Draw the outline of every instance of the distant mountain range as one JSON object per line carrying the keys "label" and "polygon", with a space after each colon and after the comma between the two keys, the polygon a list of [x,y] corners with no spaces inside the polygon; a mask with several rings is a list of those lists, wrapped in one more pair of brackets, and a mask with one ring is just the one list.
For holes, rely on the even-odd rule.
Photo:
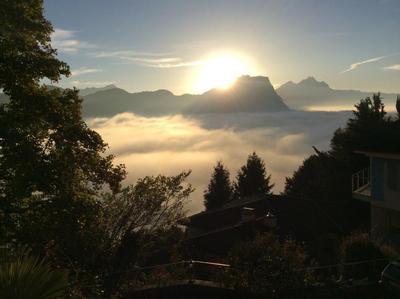
{"label": "distant mountain range", "polygon": [[[90,94],[96,93],[97,92],[112,89],[118,88],[115,85],[111,84],[103,87],[91,87],[80,89],[79,92],[80,96],[84,97]],[[2,93],[0,93],[0,104],[6,102],[7,100],[8,99],[6,95]],[[50,85],[48,85],[48,88],[52,89],[57,88],[61,88],[56,86]]]}
{"label": "distant mountain range", "polygon": [[147,116],[154,115],[177,114],[224,113],[247,112],[267,112],[288,111],[289,109],[275,90],[267,77],[257,77],[243,76],[238,78],[234,85],[230,88],[226,90],[213,89],[200,95],[196,95],[186,94],[177,96],[166,90],[162,90],[133,93],[129,93],[123,89],[113,88],[92,93],[84,97],[84,101],[83,105],[84,115],[88,117],[101,116],[109,116],[124,112],[131,112]]}
{"label": "distant mountain range", "polygon": [[114,85],[112,84],[101,87],[92,87],[84,88],[79,90],[79,94],[83,97],[84,97],[91,94],[101,91],[103,91],[118,88]]}
{"label": "distant mountain range", "polygon": [[[313,77],[309,77],[297,83],[290,81],[282,85],[275,91],[283,98],[285,102],[290,108],[298,110],[320,109],[323,110],[327,109],[331,110],[344,109],[352,109],[355,104],[360,101],[361,98],[372,97],[373,92],[368,92],[356,90],[344,90],[332,89],[326,82],[318,81]],[[397,95],[388,93],[381,93],[385,104],[390,108],[394,107]]]}
{"label": "distant mountain range", "polygon": [[[79,94],[84,98],[83,105],[83,112],[85,117],[106,117],[125,112],[130,112],[146,116],[156,116],[172,114],[196,114],[219,113],[254,112],[273,112],[295,110],[351,110],[360,99],[372,96],[372,92],[367,92],[355,90],[342,90],[332,89],[326,82],[318,81],[313,77],[309,77],[297,83],[290,81],[279,87],[276,91],[267,77],[259,76],[255,77],[247,76],[240,76],[231,88],[225,90],[213,89],[199,95],[186,94],[177,96],[167,90],[147,91],[134,93],[130,93],[113,85],[96,88],[92,87],[81,89]],[[394,110],[397,94],[381,93],[388,110]],[[7,97],[0,93],[0,103],[7,101]]]}

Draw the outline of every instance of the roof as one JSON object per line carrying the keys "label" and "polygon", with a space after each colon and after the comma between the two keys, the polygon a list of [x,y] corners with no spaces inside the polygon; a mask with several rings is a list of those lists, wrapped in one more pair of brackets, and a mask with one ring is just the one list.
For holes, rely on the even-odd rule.
{"label": "roof", "polygon": [[355,151],[355,153],[362,154],[367,155],[365,156],[380,158],[389,159],[393,159],[400,160],[400,153],[379,152],[375,151]]}
{"label": "roof", "polygon": [[231,201],[218,208],[213,209],[206,211],[201,212],[190,216],[188,218],[192,219],[204,216],[204,215],[208,215],[218,213],[222,211],[239,207],[248,205],[249,204],[254,203],[265,200],[267,198],[274,199],[279,196],[273,195],[269,195],[267,196],[259,196],[241,199]]}
{"label": "roof", "polygon": [[274,201],[278,196],[271,195],[269,196],[264,196],[248,198],[241,199],[230,202],[221,207],[206,211],[201,212],[188,217],[186,221],[182,221],[182,224],[193,228],[198,228],[208,230],[213,230],[225,226],[229,226],[235,224],[240,221],[242,214],[242,209],[245,207],[254,209],[255,216],[258,217],[264,215],[268,212],[267,205],[267,201]]}

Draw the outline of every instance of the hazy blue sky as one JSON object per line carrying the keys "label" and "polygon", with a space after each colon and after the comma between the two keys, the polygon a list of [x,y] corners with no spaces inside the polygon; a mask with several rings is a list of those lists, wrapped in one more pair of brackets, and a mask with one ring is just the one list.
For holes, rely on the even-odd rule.
{"label": "hazy blue sky", "polygon": [[176,93],[193,92],[196,76],[203,66],[201,62],[211,54],[227,52],[247,58],[251,75],[267,75],[275,86],[290,80],[297,81],[311,75],[328,82],[332,87],[359,89],[370,91],[400,92],[400,0],[348,0],[344,1],[294,0],[269,1],[265,0],[180,0],[145,0],[141,1],[125,0],[45,0],[46,15],[57,29],[53,41],[62,59],[71,65],[74,75],[63,83],[82,87],[104,85],[111,82],[130,91],[151,90],[166,88]]}

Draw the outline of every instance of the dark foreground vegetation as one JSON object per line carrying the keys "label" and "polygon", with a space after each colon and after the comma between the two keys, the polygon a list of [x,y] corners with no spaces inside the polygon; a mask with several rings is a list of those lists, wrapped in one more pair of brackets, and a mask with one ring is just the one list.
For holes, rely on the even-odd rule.
{"label": "dark foreground vegetation", "polygon": [[[126,175],[124,166],[114,164],[112,155],[106,155],[107,145],[97,133],[89,128],[82,118],[82,101],[76,89],[50,89],[42,82],[55,81],[70,74],[68,65],[58,59],[50,43],[51,25],[43,16],[43,4],[41,0],[16,1],[12,0],[0,0],[0,87],[10,100],[0,106],[0,298],[119,298],[152,284],[158,285],[182,279],[190,280],[191,274],[184,266],[167,269],[152,268],[155,257],[163,263],[181,265],[179,261],[191,259],[192,253],[184,244],[184,233],[180,227],[185,215],[184,206],[193,189],[186,181],[191,172],[183,172],[174,176],[152,176],[139,179],[135,184],[124,188],[120,185]],[[287,236],[277,236],[272,232],[260,234],[232,248],[227,257],[220,257],[219,261],[230,264],[216,277],[203,272],[202,280],[213,280],[228,293],[235,290],[236,294],[267,294],[271,297],[286,294],[288,298],[315,293],[317,298],[337,297],[345,298],[344,283],[349,280],[367,278],[371,283],[363,292],[384,294],[376,284],[380,272],[386,261],[397,254],[394,249],[378,245],[370,241],[368,234],[352,231],[368,229],[368,209],[351,199],[350,175],[369,162],[354,154],[354,150],[367,149],[400,152],[399,134],[400,126],[399,116],[387,117],[379,94],[360,101],[346,127],[335,132],[329,152],[316,150],[286,182],[285,195],[299,200],[312,201],[335,223],[336,229],[320,237],[312,243],[305,244]],[[253,152],[239,172],[234,183],[229,181],[229,173],[221,162],[217,164],[205,195],[205,205],[208,211],[245,197],[270,195],[272,186],[263,161]]]}

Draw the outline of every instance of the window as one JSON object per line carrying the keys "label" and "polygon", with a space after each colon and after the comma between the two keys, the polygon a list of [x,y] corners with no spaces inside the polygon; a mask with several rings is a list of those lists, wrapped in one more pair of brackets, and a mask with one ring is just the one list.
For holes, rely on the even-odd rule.
{"label": "window", "polygon": [[387,186],[388,184],[389,189],[393,190],[394,191],[400,191],[400,162],[390,160],[387,165],[388,173]]}

